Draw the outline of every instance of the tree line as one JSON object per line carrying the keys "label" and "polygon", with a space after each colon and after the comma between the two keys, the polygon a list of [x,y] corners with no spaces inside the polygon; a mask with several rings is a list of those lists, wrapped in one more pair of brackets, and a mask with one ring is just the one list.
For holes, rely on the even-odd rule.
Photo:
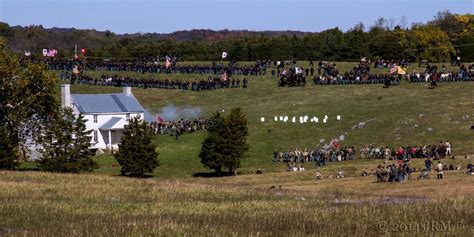
{"label": "tree line", "polygon": [[110,58],[129,60],[140,59],[153,60],[158,56],[172,55],[177,57],[182,61],[219,61],[222,51],[228,52],[229,60],[244,61],[264,60],[268,59],[279,60],[309,60],[358,61],[362,57],[388,59],[428,60],[434,62],[449,62],[459,56],[466,62],[474,62],[474,15],[470,14],[460,15],[446,11],[438,13],[431,21],[424,23],[416,23],[408,27],[405,23],[395,24],[392,20],[381,17],[368,29],[361,23],[356,24],[353,28],[344,32],[337,27],[316,33],[291,32],[276,34],[265,32],[258,34],[243,31],[230,37],[226,37],[218,32],[211,32],[207,35],[198,30],[194,38],[192,32],[181,39],[174,35],[158,37],[154,34],[117,35],[109,31],[103,32],[92,30],[62,29],[45,29],[41,26],[11,27],[5,23],[0,23],[0,35],[8,39],[8,46],[14,51],[21,53],[25,50],[37,53],[41,52],[41,48],[56,48],[59,52],[59,57],[73,57],[74,44],[86,49],[85,57]]}

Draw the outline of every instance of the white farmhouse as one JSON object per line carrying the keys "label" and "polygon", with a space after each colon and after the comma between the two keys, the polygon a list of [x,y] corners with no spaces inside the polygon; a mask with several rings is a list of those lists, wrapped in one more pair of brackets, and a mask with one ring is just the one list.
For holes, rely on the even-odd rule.
{"label": "white farmhouse", "polygon": [[128,120],[134,117],[139,116],[144,119],[145,112],[143,108],[131,92],[131,87],[123,87],[123,93],[105,94],[70,94],[70,84],[63,84],[61,87],[61,103],[62,107],[71,107],[76,115],[82,114],[86,120],[86,126],[87,130],[92,130],[92,134],[91,148],[104,149],[111,149],[119,144],[123,133],[124,126],[128,124]]}

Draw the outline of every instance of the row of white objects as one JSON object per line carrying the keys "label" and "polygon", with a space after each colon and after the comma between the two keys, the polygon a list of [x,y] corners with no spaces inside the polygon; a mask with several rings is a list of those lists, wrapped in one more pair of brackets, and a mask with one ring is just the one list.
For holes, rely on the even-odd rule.
{"label": "row of white objects", "polygon": [[[294,116],[290,119],[292,123],[296,123],[298,120],[299,117],[299,123],[307,123],[308,121],[314,123],[319,123],[319,121],[320,121],[318,117],[314,116],[310,118],[308,115],[304,115],[306,116],[298,116],[300,117]],[[283,122],[285,123],[289,121],[290,120],[289,116],[274,116],[274,121],[277,122]],[[326,114],[322,120],[322,123],[327,123],[328,117]],[[337,114],[336,118],[337,122],[341,120],[341,116]],[[265,117],[261,117],[261,122],[265,122]]]}

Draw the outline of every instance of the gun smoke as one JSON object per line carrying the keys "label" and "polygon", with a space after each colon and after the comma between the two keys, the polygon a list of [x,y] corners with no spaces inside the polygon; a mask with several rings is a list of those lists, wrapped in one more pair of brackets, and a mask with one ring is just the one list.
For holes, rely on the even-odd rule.
{"label": "gun smoke", "polygon": [[182,107],[178,107],[171,104],[169,104],[161,109],[158,115],[162,117],[164,120],[169,121],[182,119],[186,119],[199,118],[202,111],[203,110],[199,107],[189,106]]}

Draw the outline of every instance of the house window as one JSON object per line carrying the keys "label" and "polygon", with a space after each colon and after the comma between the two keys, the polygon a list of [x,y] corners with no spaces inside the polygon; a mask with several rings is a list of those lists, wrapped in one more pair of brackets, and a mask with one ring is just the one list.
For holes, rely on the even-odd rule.
{"label": "house window", "polygon": [[95,130],[93,132],[93,140],[95,143],[98,142],[98,132],[99,131]]}
{"label": "house window", "polygon": [[126,114],[126,120],[130,120],[130,114]]}
{"label": "house window", "polygon": [[93,118],[94,123],[97,123],[98,117],[98,115],[94,115]]}

